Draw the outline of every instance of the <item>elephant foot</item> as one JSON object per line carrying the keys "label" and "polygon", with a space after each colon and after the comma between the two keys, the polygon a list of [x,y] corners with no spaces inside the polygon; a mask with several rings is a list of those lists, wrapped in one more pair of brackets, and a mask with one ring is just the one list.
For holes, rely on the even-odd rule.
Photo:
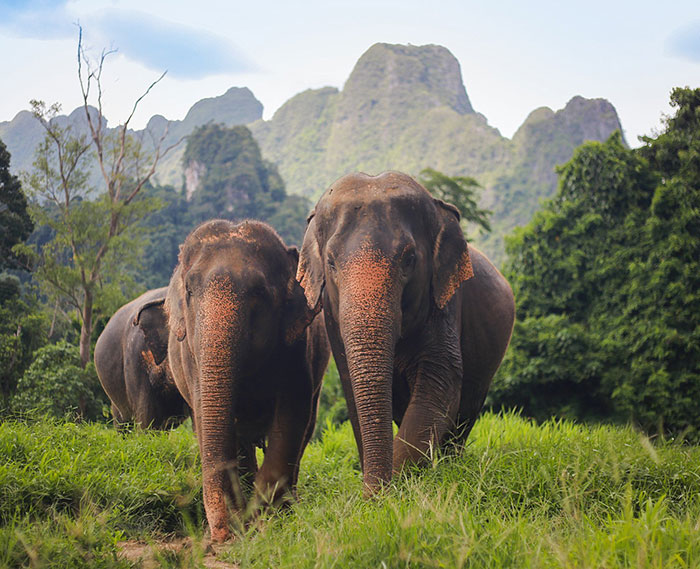
{"label": "elephant foot", "polygon": [[215,526],[210,525],[210,537],[212,543],[222,543],[230,539],[232,536],[227,524]]}

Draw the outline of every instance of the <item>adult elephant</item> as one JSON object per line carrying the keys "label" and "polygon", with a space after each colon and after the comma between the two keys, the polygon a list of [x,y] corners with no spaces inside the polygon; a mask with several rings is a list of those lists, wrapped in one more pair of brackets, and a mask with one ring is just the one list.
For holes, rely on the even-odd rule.
{"label": "adult elephant", "polygon": [[133,422],[142,427],[164,428],[178,424],[190,413],[170,374],[167,361],[167,344],[168,334],[166,318],[163,308],[167,287],[148,291],[120,308],[110,319],[97,341],[94,353],[94,360],[97,373],[103,388],[110,399],[114,422],[117,427],[128,422]]}
{"label": "adult elephant", "polygon": [[[271,227],[259,222],[249,221],[238,224],[223,220],[212,220],[199,226],[185,240],[167,293],[166,308],[169,315],[169,361],[177,387],[192,408],[201,455],[204,504],[213,542],[229,538],[228,508],[241,510],[245,505],[239,476],[253,475],[256,492],[265,500],[274,501],[295,488],[301,456],[314,428],[316,407],[323,374],[331,353],[321,318],[314,321],[315,312],[308,308],[303,291],[295,278],[298,260],[297,248],[287,248]],[[266,444],[264,461],[258,471],[254,447]]]}
{"label": "adult elephant", "polygon": [[[303,242],[297,276],[304,289],[311,309],[323,307],[327,331],[341,378],[363,470],[366,495],[375,491],[408,461],[418,461],[447,439],[465,440],[483,404],[488,388],[508,346],[514,322],[514,301],[510,285],[484,255],[467,244],[459,224],[459,210],[433,197],[410,176],[397,172],[387,172],[375,177],[357,172],[340,178],[323,194],[311,215]],[[392,418],[400,427],[392,443]]]}

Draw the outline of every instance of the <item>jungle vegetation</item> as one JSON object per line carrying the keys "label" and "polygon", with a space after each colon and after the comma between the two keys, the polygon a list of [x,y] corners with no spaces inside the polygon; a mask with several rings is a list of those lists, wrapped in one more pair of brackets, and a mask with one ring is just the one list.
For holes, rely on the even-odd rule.
{"label": "jungle vegetation", "polygon": [[645,137],[641,148],[628,150],[617,132],[604,143],[590,142],[577,149],[571,161],[559,168],[559,191],[525,227],[517,229],[507,241],[508,260],[503,270],[514,289],[517,306],[517,321],[512,342],[489,397],[492,407],[520,407],[526,415],[542,420],[554,416],[586,420],[631,421],[649,433],[667,433],[700,439],[700,288],[700,89],[676,88],[670,96],[676,114],[666,119],[665,130],[655,137]]}

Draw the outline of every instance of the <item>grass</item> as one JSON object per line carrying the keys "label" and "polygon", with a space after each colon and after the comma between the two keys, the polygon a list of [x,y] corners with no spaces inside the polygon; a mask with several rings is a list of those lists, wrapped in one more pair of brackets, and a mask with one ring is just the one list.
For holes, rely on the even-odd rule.
{"label": "grass", "polygon": [[[562,420],[538,426],[514,414],[484,415],[477,423],[466,448],[458,453],[435,453],[427,467],[411,469],[396,479],[381,497],[364,501],[357,455],[349,426],[331,427],[307,449],[301,469],[298,503],[285,511],[266,513],[218,553],[218,559],[245,567],[387,567],[700,567],[700,447],[669,441],[650,441],[629,428],[579,426]],[[182,427],[171,432],[118,434],[109,427],[46,421],[42,424],[0,423],[0,567],[130,567],[135,566],[117,555],[119,541],[136,538],[153,542],[189,534],[198,545],[203,537],[203,516],[196,442],[190,430]],[[201,547],[190,552],[158,556],[157,564],[170,567],[198,567],[204,562]]]}

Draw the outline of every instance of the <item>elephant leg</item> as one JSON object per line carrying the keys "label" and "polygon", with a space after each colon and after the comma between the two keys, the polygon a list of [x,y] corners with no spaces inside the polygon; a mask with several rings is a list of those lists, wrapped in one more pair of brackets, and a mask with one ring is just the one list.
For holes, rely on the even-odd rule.
{"label": "elephant leg", "polygon": [[303,382],[291,382],[287,385],[297,385],[294,391],[290,390],[279,393],[276,401],[274,418],[267,439],[267,446],[263,463],[255,479],[256,492],[261,496],[264,503],[274,503],[282,497],[289,488],[293,493],[297,481],[299,466],[304,448],[312,405],[312,392],[310,378]]}
{"label": "elephant leg", "polygon": [[123,432],[128,430],[130,426],[130,422],[125,418],[116,405],[113,402],[111,405],[111,410],[113,418],[113,422],[114,426],[119,432]]}
{"label": "elephant leg", "polygon": [[410,401],[403,416],[399,430],[394,440],[393,451],[393,473],[399,472],[406,462],[420,462],[426,460],[432,450],[437,448],[445,435],[454,425],[457,415],[460,397],[460,377],[455,373],[438,366],[427,364],[419,364],[415,373]]}
{"label": "elephant leg", "polygon": [[252,489],[254,479],[258,471],[258,467],[256,453],[255,444],[248,442],[243,442],[239,441],[238,470],[241,483],[245,489]]}

